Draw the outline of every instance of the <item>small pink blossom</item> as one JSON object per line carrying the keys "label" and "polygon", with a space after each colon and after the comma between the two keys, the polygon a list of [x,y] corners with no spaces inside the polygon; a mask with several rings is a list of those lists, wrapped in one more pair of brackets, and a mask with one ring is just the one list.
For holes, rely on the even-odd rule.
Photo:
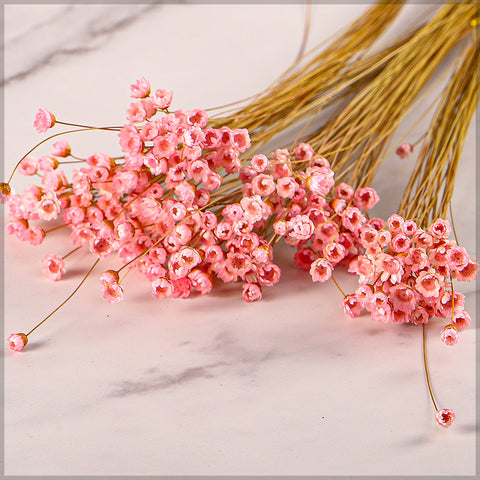
{"label": "small pink blossom", "polygon": [[334,191],[334,195],[336,199],[340,199],[344,200],[348,202],[352,199],[354,195],[354,191],[352,187],[349,185],[345,183],[340,183],[335,187]]}
{"label": "small pink blossom", "polygon": [[60,257],[56,255],[52,254],[48,254],[45,258],[41,260],[41,264],[44,275],[51,280],[56,281],[60,280],[66,272],[64,260]]}
{"label": "small pink blossom", "polygon": [[38,245],[42,243],[45,237],[45,233],[43,229],[36,225],[34,225],[26,230],[22,239],[23,241],[27,241],[32,245]]}
{"label": "small pink blossom", "polygon": [[38,170],[39,170],[43,172],[49,173],[58,168],[59,163],[57,159],[51,156],[43,156],[38,159]]}
{"label": "small pink blossom", "polygon": [[356,207],[362,210],[369,210],[377,204],[380,199],[377,193],[373,188],[367,187],[361,187],[356,190],[354,197],[354,203]]}
{"label": "small pink blossom", "polygon": [[311,265],[310,270],[310,274],[314,282],[324,282],[330,279],[332,275],[333,269],[332,265],[326,260],[322,258],[317,258]]}
{"label": "small pink blossom", "polygon": [[61,205],[59,200],[54,192],[51,191],[44,194],[41,198],[35,209],[35,213],[37,213],[40,218],[47,221],[56,219],[61,210]]}
{"label": "small pink blossom", "polygon": [[360,315],[363,309],[363,303],[359,299],[356,294],[352,294],[345,296],[341,303],[343,309],[345,314],[349,318],[354,318]]}
{"label": "small pink blossom", "polygon": [[471,322],[471,318],[469,314],[469,313],[464,310],[454,314],[452,321],[458,331],[460,331],[469,326],[470,326]]}
{"label": "small pink blossom", "polygon": [[35,157],[31,156],[26,156],[21,162],[18,167],[17,171],[21,174],[26,176],[30,176],[36,174],[38,170],[38,161]]}
{"label": "small pink blossom", "polygon": [[252,182],[252,186],[254,194],[257,194],[263,197],[271,194],[275,192],[276,188],[272,175],[260,174],[254,178]]}
{"label": "small pink blossom", "polygon": [[258,300],[262,299],[262,291],[261,286],[255,283],[249,283],[247,282],[243,284],[242,290],[242,294],[245,301],[250,303]]}
{"label": "small pink blossom", "polygon": [[198,292],[202,295],[209,294],[213,287],[213,280],[211,275],[199,269],[195,269],[189,273],[188,277],[192,283],[192,287]]}
{"label": "small pink blossom", "polygon": [[414,235],[417,231],[418,230],[418,226],[415,221],[411,220],[405,220],[405,221],[402,227],[402,231],[405,235],[410,236]]}
{"label": "small pink blossom", "polygon": [[419,275],[416,280],[415,284],[417,291],[425,297],[437,297],[439,296],[441,284],[440,279],[436,273],[430,270],[428,271],[421,271]]}
{"label": "small pink blossom", "polygon": [[170,105],[172,101],[173,97],[173,92],[169,90],[163,89],[159,89],[154,92],[152,99],[157,108],[161,109],[162,110],[167,109]]}
{"label": "small pink blossom", "polygon": [[19,333],[15,334],[11,334],[8,338],[7,341],[9,345],[9,347],[12,351],[16,351],[18,352],[23,350],[24,349],[28,342],[28,337],[23,333]]}
{"label": "small pink blossom", "polygon": [[298,184],[293,177],[283,177],[278,179],[276,185],[276,192],[279,197],[284,198],[293,198],[298,187]]}
{"label": "small pink blossom", "polygon": [[312,147],[308,144],[304,143],[299,143],[293,150],[296,160],[309,160],[313,158],[314,156],[314,152]]}
{"label": "small pink blossom", "polygon": [[342,218],[342,225],[348,230],[353,232],[357,232],[360,228],[366,221],[366,219],[358,208],[354,207],[347,207],[343,212],[341,216]]}
{"label": "small pink blossom", "polygon": [[49,111],[44,109],[39,109],[38,113],[37,113],[35,118],[34,125],[35,129],[40,133],[45,133],[48,129],[53,127],[56,122],[55,116]]}
{"label": "small pink blossom", "polygon": [[272,286],[280,281],[281,272],[280,268],[272,262],[269,262],[262,265],[258,266],[257,273],[257,279],[259,284],[263,286]]}
{"label": "small pink blossom", "polygon": [[[324,167],[314,169],[311,174],[309,174],[306,181],[306,184],[309,190],[316,195],[323,196],[327,195],[330,191],[334,184],[334,176],[333,171],[329,169]],[[306,173],[308,174],[309,170],[308,168]]]}
{"label": "small pink blossom", "polygon": [[399,233],[394,236],[391,241],[391,245],[392,249],[395,253],[402,253],[408,251],[410,247],[411,242],[409,238],[405,235],[401,233]]}
{"label": "small pink blossom", "polygon": [[451,232],[451,229],[448,221],[440,218],[439,218],[429,226],[428,231],[430,234],[437,238],[448,238]]}
{"label": "small pink blossom", "polygon": [[455,273],[455,278],[460,281],[471,281],[476,279],[477,275],[478,265],[472,261],[470,261],[467,265],[467,266],[460,270],[456,272]]}
{"label": "small pink blossom", "polygon": [[406,143],[403,143],[397,148],[395,152],[397,156],[398,156],[402,159],[406,159],[410,158],[411,154],[413,151],[413,147],[411,144],[404,142]]}
{"label": "small pink blossom", "polygon": [[146,120],[147,116],[147,113],[142,103],[140,102],[132,102],[126,112],[127,113],[126,117],[128,122],[133,123],[140,123]]}
{"label": "small pink blossom", "polygon": [[187,277],[183,277],[172,281],[173,288],[172,297],[179,298],[187,298],[190,294],[192,287],[192,283]]}
{"label": "small pink blossom", "polygon": [[451,426],[454,421],[456,417],[456,416],[455,412],[451,409],[447,408],[439,410],[438,410],[435,416],[435,419],[439,425],[445,428],[447,428]]}
{"label": "small pink blossom", "polygon": [[111,254],[113,250],[113,245],[111,241],[106,238],[99,237],[97,238],[92,238],[90,241],[90,249],[91,253],[95,254],[100,258],[104,258]]}
{"label": "small pink blossom", "polygon": [[465,248],[457,246],[455,246],[447,251],[447,259],[449,268],[456,270],[461,270],[467,266],[470,260],[470,258]]}
{"label": "small pink blossom", "polygon": [[395,214],[392,214],[387,220],[387,224],[389,229],[392,234],[401,233],[402,231],[403,226],[405,219],[399,215]]}
{"label": "small pink blossom", "polygon": [[60,140],[52,144],[51,151],[51,155],[55,156],[64,157],[68,157],[71,153],[71,148],[69,144],[66,140]]}
{"label": "small pink blossom", "polygon": [[117,283],[109,283],[111,284],[104,285],[102,293],[104,298],[110,303],[118,303],[124,300],[124,295],[122,287]]}
{"label": "small pink blossom", "polygon": [[458,343],[459,335],[458,330],[456,326],[452,324],[445,326],[441,333],[440,337],[441,339],[446,345],[453,346]]}
{"label": "small pink blossom", "polygon": [[265,171],[269,166],[269,161],[267,157],[265,155],[261,154],[257,154],[252,157],[251,161],[251,165],[254,170],[259,173],[261,173]]}
{"label": "small pink blossom", "polygon": [[137,80],[134,84],[130,85],[131,97],[136,98],[143,98],[147,97],[150,93],[151,88],[150,83],[145,77],[141,77],[141,78]]}
{"label": "small pink blossom", "polygon": [[313,235],[315,228],[314,224],[307,215],[297,215],[289,220],[287,224],[289,231],[289,235],[296,239],[303,240],[307,240]]}
{"label": "small pink blossom", "polygon": [[158,278],[152,282],[152,295],[158,299],[171,297],[173,293],[173,287],[170,281],[166,278]]}

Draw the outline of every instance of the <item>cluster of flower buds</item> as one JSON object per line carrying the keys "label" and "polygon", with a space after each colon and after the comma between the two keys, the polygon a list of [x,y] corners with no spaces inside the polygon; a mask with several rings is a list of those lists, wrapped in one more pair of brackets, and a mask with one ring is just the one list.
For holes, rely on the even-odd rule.
{"label": "cluster of flower buds", "polygon": [[374,228],[370,225],[362,226],[359,233],[364,253],[351,261],[348,270],[358,276],[360,285],[355,293],[346,296],[343,301],[344,312],[350,317],[358,316],[365,308],[374,320],[423,325],[433,317],[445,318],[451,321],[442,331],[441,338],[447,345],[454,345],[458,340],[458,332],[469,325],[471,321],[470,315],[464,309],[464,296],[453,288],[453,280],[468,281],[476,279],[477,265],[464,248],[457,245],[455,241],[448,239],[451,230],[448,221],[439,218],[425,230],[421,228],[412,220],[406,220],[398,215],[392,215],[381,228]]}
{"label": "cluster of flower buds", "polygon": [[[119,132],[119,144],[125,155],[115,159],[104,153],[95,153],[84,160],[84,166],[74,170],[70,180],[59,168],[59,158],[72,156],[70,145],[64,141],[53,143],[51,155],[38,158],[27,156],[17,168],[23,175],[40,175],[40,185],[29,185],[22,194],[11,194],[8,204],[10,216],[14,219],[7,226],[9,233],[36,246],[44,241],[46,230],[34,221],[55,221],[60,218],[71,230],[72,243],[78,248],[86,246],[100,260],[116,252],[123,263],[119,269],[101,274],[103,296],[112,304],[124,299],[119,272],[136,267],[151,283],[152,293],[155,298],[186,297],[194,290],[206,295],[212,288],[214,276],[226,282],[243,280],[243,297],[249,302],[262,298],[262,287],[272,285],[280,279],[280,269],[272,261],[274,249],[255,231],[264,226],[272,208],[257,194],[241,194],[237,174],[241,167],[240,157],[250,146],[248,131],[244,129],[214,128],[207,126],[208,116],[203,110],[169,112],[173,92],[162,90],[151,91],[149,82],[144,77],[131,86],[131,96],[138,99],[127,110],[127,123]],[[45,276],[58,281],[66,271],[64,257],[50,254],[41,261]],[[46,110],[40,110],[33,125],[42,133],[55,124],[55,117]],[[229,183],[222,184],[230,174]]]}
{"label": "cluster of flower buds", "polygon": [[[242,169],[240,176],[244,183],[243,191],[266,196],[272,207],[271,222],[275,236],[284,238],[286,243],[296,248],[295,263],[302,270],[309,271],[314,281],[324,282],[331,278],[334,267],[338,264],[345,264],[358,256],[362,251],[361,239],[359,235],[360,228],[364,225],[368,225],[372,228],[380,228],[385,223],[380,219],[367,219],[367,212],[380,200],[374,188],[362,187],[355,191],[349,184],[341,183],[334,188],[334,174],[327,159],[315,154],[310,145],[302,143],[293,149],[293,156],[286,150],[276,150],[269,159],[263,155],[257,155],[252,158],[250,165]],[[301,164],[305,165],[303,169],[295,168]]]}

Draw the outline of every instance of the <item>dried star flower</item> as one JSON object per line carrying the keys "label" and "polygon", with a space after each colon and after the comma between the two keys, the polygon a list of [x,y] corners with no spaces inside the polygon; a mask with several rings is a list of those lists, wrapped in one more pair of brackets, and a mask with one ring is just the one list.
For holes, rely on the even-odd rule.
{"label": "dried star flower", "polygon": [[34,125],[35,129],[40,133],[44,133],[50,128],[54,126],[56,122],[55,116],[49,111],[44,109],[39,109],[38,113],[37,113],[35,118]]}
{"label": "dried star flower", "polygon": [[449,325],[447,325],[442,331],[440,337],[443,342],[447,345],[452,346],[458,343],[458,341],[459,335],[457,327],[453,324]]}
{"label": "dried star flower", "polygon": [[25,334],[21,333],[16,333],[18,334],[11,334],[8,338],[8,342],[9,346],[12,351],[21,351],[24,349],[28,342],[28,338]]}
{"label": "dried star flower", "polygon": [[66,272],[64,260],[60,257],[56,255],[52,254],[48,254],[41,262],[42,269],[45,276],[50,279],[54,281],[59,281]]}
{"label": "dried star flower", "polygon": [[455,412],[451,409],[447,408],[439,410],[438,410],[435,416],[435,419],[439,425],[445,428],[447,428],[451,426],[454,421],[456,417],[456,416]]}
{"label": "dried star flower", "polygon": [[402,143],[395,151],[396,155],[398,156],[402,159],[409,159],[413,151],[413,147],[411,144],[407,143]]}

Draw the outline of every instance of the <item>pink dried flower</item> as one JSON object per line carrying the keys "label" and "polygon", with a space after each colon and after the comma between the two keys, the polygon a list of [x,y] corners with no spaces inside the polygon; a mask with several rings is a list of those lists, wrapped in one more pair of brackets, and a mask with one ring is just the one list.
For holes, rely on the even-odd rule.
{"label": "pink dried flower", "polygon": [[452,324],[445,326],[441,333],[440,337],[443,342],[447,345],[452,346],[458,343],[459,335],[458,330],[456,326]]}
{"label": "pink dried flower", "polygon": [[128,122],[133,123],[139,123],[145,121],[147,117],[147,113],[144,106],[141,102],[132,102],[126,112],[127,113],[126,117]]}
{"label": "pink dried flower", "polygon": [[299,143],[293,150],[296,160],[309,160],[313,158],[314,156],[314,151],[310,144],[303,143]]}
{"label": "pink dried flower", "polygon": [[39,167],[38,161],[35,157],[31,156],[26,156],[21,162],[18,167],[18,172],[23,175],[28,176],[30,176],[36,174],[38,170],[38,165]]}
{"label": "pink dried flower", "polygon": [[441,282],[439,276],[433,271],[427,270],[429,271],[421,271],[419,275],[416,280],[415,284],[417,291],[425,297],[438,297],[440,292]]}
{"label": "pink dried flower", "polygon": [[369,210],[377,204],[380,199],[377,193],[373,188],[367,187],[362,187],[357,189],[354,195],[354,203],[357,208],[364,210]]}
{"label": "pink dried flower", "polygon": [[269,166],[269,161],[267,157],[265,155],[261,154],[256,154],[258,155],[253,156],[251,160],[251,165],[254,170],[259,173],[261,173],[266,170]]}
{"label": "pink dried flower", "polygon": [[118,303],[124,300],[124,293],[122,287],[117,283],[109,283],[111,284],[104,285],[102,293],[104,298],[110,303]]}
{"label": "pink dried flower", "polygon": [[170,281],[166,278],[158,278],[152,282],[152,295],[158,299],[171,297],[173,293],[173,287]]}
{"label": "pink dried flower", "polygon": [[35,213],[37,213],[40,218],[47,221],[56,219],[61,210],[61,205],[59,201],[55,192],[51,191],[44,194],[41,198],[35,209]]}
{"label": "pink dried flower", "polygon": [[312,263],[310,269],[310,274],[314,282],[324,282],[330,279],[332,275],[333,269],[332,265],[326,260],[322,258],[319,258]]}
{"label": "pink dried flower", "polygon": [[463,311],[454,314],[453,319],[453,323],[457,329],[458,331],[462,330],[467,327],[471,324],[471,318],[469,314],[465,310],[461,310]]}
{"label": "pink dried flower", "polygon": [[451,426],[454,421],[456,417],[456,416],[455,412],[451,409],[447,408],[439,410],[438,410],[435,416],[435,419],[439,425],[445,428],[447,428]]}
{"label": "pink dried flower", "polygon": [[69,144],[66,140],[60,140],[52,144],[51,151],[51,155],[55,156],[64,157],[68,157],[71,153],[71,148]]}
{"label": "pink dried flower", "polygon": [[141,78],[137,80],[134,84],[130,85],[131,95],[131,97],[136,98],[143,98],[147,97],[150,93],[151,88],[150,83],[145,77],[141,77]]}
{"label": "pink dried flower", "polygon": [[173,92],[165,89],[159,89],[154,92],[152,99],[157,108],[162,109],[160,110],[166,109],[169,107],[172,101],[173,96]]}
{"label": "pink dried flower", "polygon": [[261,286],[255,283],[248,283],[248,282],[243,284],[242,291],[243,298],[249,303],[262,299],[262,291]]}
{"label": "pink dried flower", "polygon": [[456,272],[455,273],[455,278],[460,281],[471,281],[476,279],[477,275],[477,271],[478,267],[476,263],[475,263],[471,261],[467,264],[467,266],[460,270]]}
{"label": "pink dried flower", "polygon": [[198,292],[202,295],[208,294],[212,290],[213,286],[213,280],[211,275],[199,269],[195,269],[189,273],[188,277],[192,283],[192,287]]}
{"label": "pink dried flower", "polygon": [[440,218],[436,220],[436,221],[432,223],[428,229],[429,233],[435,237],[438,238],[448,238],[451,232],[451,229],[448,221]]}
{"label": "pink dried flower", "polygon": [[268,263],[258,266],[257,273],[257,279],[259,284],[263,286],[272,286],[280,281],[281,272],[280,268],[272,262],[268,262]]}
{"label": "pink dried flower", "polygon": [[12,334],[8,337],[7,342],[8,340],[9,348],[13,351],[21,351],[24,349],[28,342],[28,337],[23,333],[19,333],[15,334]]}
{"label": "pink dried flower", "polygon": [[363,309],[363,304],[357,296],[356,294],[352,294],[345,296],[341,303],[343,309],[346,316],[350,318],[354,318],[360,315]]}
{"label": "pink dried flower", "polygon": [[272,175],[260,174],[254,178],[252,182],[252,186],[254,194],[257,194],[261,196],[267,196],[275,192],[276,188]]}
{"label": "pink dried flower", "polygon": [[410,157],[412,152],[413,152],[413,147],[411,144],[407,143],[403,143],[396,149],[395,153],[402,159],[406,159]]}
{"label": "pink dried flower", "polygon": [[315,229],[315,227],[313,223],[307,215],[297,215],[287,222],[287,225],[289,229],[289,235],[297,239],[302,240],[308,240],[312,235]]}
{"label": "pink dried flower", "polygon": [[39,109],[38,113],[37,113],[35,118],[34,125],[35,129],[40,133],[44,133],[50,128],[54,126],[56,122],[55,116],[49,111],[44,109]]}
{"label": "pink dried flower", "polygon": [[60,257],[56,255],[52,254],[47,254],[45,258],[41,260],[41,264],[43,272],[46,278],[56,281],[60,280],[66,272],[64,260]]}

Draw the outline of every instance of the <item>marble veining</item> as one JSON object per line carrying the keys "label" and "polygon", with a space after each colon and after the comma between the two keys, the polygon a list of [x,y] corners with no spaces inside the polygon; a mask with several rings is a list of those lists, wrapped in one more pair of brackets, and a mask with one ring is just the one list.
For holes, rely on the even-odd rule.
{"label": "marble veining", "polygon": [[[41,70],[46,66],[56,63],[63,65],[67,58],[96,50],[112,40],[113,36],[121,33],[124,29],[132,26],[145,15],[161,7],[157,2],[152,3],[148,2],[141,5],[96,5],[87,7],[80,5],[57,6],[47,18],[30,24],[28,29],[19,32],[7,37],[5,42],[6,52],[5,78],[2,84],[6,85],[16,80],[22,79]],[[10,11],[7,7],[7,21],[15,22],[15,18],[9,19]],[[37,42],[36,38],[42,38],[43,42]]]}

